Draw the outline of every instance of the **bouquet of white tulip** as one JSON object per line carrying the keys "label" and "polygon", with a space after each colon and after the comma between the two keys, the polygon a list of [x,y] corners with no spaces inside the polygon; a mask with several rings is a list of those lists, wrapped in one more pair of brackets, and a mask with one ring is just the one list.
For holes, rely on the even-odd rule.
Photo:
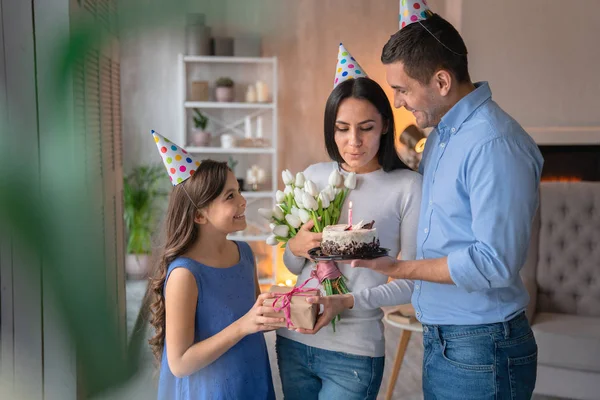
{"label": "bouquet of white tulip", "polygon": [[335,167],[329,177],[329,184],[323,190],[319,191],[315,183],[305,178],[302,172],[297,173],[295,177],[289,170],[282,171],[282,179],[286,186],[284,191],[278,190],[276,194],[277,205],[272,209],[259,208],[258,213],[269,221],[272,233],[265,242],[270,245],[276,245],[280,242],[284,244],[290,239],[295,236],[301,226],[311,220],[315,223],[312,232],[321,232],[325,226],[337,224],[340,216],[340,211],[349,191],[356,187],[356,173],[349,173],[345,180]]}
{"label": "bouquet of white tulip", "polygon": [[[276,245],[281,242],[283,247],[287,241],[295,236],[302,225],[312,220],[314,225],[311,231],[316,232],[322,232],[325,226],[337,224],[343,204],[350,190],[356,188],[356,173],[350,173],[344,178],[335,167],[329,176],[328,185],[320,191],[314,182],[307,180],[301,171],[294,176],[289,170],[282,171],[282,178],[285,185],[285,191],[276,191],[276,199],[277,205],[272,209],[262,208],[258,210],[261,215],[269,221],[272,233],[265,242],[270,245]],[[348,293],[345,279],[333,261],[318,263],[315,275],[323,286],[327,295]],[[335,317],[332,323],[335,332]],[[337,319],[341,319],[338,314]]]}

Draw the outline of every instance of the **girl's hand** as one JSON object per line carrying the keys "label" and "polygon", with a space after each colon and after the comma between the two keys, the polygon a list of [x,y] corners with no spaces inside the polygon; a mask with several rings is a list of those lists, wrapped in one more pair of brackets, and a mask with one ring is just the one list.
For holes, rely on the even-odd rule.
{"label": "girl's hand", "polygon": [[320,246],[322,237],[322,233],[316,233],[309,231],[314,227],[314,223],[312,220],[302,225],[297,234],[293,238],[288,241],[288,246],[293,255],[297,257],[303,257],[310,259],[308,252],[311,249]]}
{"label": "girl's hand", "polygon": [[264,314],[277,312],[271,307],[263,306],[264,300],[269,299],[274,297],[272,293],[266,293],[259,295],[253,307],[248,311],[249,312],[237,321],[244,336],[263,331],[269,331],[281,328],[273,325],[272,324],[280,323],[286,320],[282,318],[265,317]]}

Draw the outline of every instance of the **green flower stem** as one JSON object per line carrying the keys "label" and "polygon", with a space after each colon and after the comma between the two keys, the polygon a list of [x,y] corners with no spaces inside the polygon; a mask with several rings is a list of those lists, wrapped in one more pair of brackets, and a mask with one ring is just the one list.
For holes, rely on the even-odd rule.
{"label": "green flower stem", "polygon": [[[333,289],[331,283],[332,282],[328,279],[326,279],[322,282],[327,296],[329,296],[333,294]],[[332,327],[335,334],[335,317],[332,321]]]}
{"label": "green flower stem", "polygon": [[322,230],[320,226],[320,222],[316,213],[312,210],[310,210],[311,217],[314,223],[314,227],[315,227],[317,233],[321,232]]}

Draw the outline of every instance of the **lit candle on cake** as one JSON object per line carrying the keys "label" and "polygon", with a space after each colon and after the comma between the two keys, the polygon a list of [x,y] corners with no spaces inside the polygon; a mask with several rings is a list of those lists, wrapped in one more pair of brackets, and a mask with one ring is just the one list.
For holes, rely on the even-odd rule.
{"label": "lit candle on cake", "polygon": [[352,225],[352,201],[349,202],[348,215],[348,223],[351,227]]}

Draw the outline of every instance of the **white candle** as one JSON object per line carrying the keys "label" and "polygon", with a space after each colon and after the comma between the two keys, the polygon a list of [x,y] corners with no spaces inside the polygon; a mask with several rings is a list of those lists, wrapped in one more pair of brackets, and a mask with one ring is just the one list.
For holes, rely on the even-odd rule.
{"label": "white candle", "polygon": [[262,81],[257,81],[255,86],[256,86],[257,97],[257,101],[263,103],[268,101],[269,92],[268,91],[268,87],[266,83]]}
{"label": "white candle", "polygon": [[249,139],[252,137],[251,124],[251,120],[249,116],[246,116],[245,119],[245,138]]}
{"label": "white candle", "polygon": [[352,223],[352,201],[349,202],[348,215],[348,223],[351,227]]}
{"label": "white candle", "polygon": [[256,130],[256,137],[258,138],[262,138],[263,136],[263,120],[261,116],[257,117],[256,124],[257,125]]}

